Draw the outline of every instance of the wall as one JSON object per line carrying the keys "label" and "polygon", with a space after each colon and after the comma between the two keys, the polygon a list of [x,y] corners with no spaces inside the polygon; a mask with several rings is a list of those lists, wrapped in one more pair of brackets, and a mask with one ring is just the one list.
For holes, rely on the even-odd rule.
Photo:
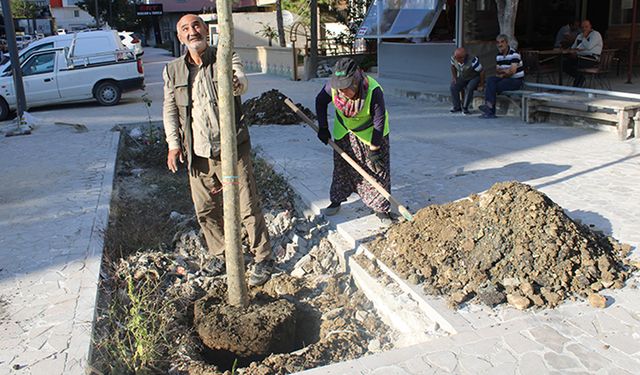
{"label": "wall", "polygon": [[259,46],[257,47],[234,47],[235,51],[239,54],[243,62],[246,72],[259,72],[286,77],[293,79],[293,63],[292,48]]}
{"label": "wall", "polygon": [[[79,8],[75,7],[67,7],[63,8],[51,8],[52,15],[55,19],[57,28],[62,28],[66,29],[71,30],[72,26],[82,26],[95,25],[95,20],[90,14],[83,10]],[[79,11],[79,17],[74,17],[74,10]]]}
{"label": "wall", "polygon": [[422,43],[418,44],[404,43],[382,42],[378,47],[378,70],[381,77],[409,80],[414,80],[440,84],[444,84],[448,86],[451,80],[450,65],[450,58],[455,48],[455,44],[449,43]]}

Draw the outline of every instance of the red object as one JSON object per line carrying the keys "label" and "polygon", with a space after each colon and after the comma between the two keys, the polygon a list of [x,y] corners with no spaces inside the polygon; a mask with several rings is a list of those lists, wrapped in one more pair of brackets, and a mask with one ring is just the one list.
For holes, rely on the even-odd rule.
{"label": "red object", "polygon": [[50,7],[55,8],[62,8],[63,6],[63,1],[61,0],[50,0]]}
{"label": "red object", "polygon": [[134,39],[133,37],[131,43],[136,44],[134,43],[139,43],[140,41],[140,40],[134,37]]}
{"label": "red object", "polygon": [[143,74],[143,64],[141,59],[137,59],[137,67],[138,73]]}

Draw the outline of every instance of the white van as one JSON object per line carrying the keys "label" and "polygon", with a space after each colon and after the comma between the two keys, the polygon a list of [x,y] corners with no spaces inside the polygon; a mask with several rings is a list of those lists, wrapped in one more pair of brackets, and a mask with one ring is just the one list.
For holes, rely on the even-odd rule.
{"label": "white van", "polygon": [[[68,47],[73,49],[72,52],[74,56],[93,55],[109,52],[124,51],[129,51],[122,43],[116,30],[99,30],[97,31],[90,31],[51,36],[33,42],[19,52],[19,59],[21,64],[36,51],[53,48],[61,48]],[[0,75],[7,73],[11,69],[9,61],[0,67]],[[75,38],[74,46],[72,45]]]}

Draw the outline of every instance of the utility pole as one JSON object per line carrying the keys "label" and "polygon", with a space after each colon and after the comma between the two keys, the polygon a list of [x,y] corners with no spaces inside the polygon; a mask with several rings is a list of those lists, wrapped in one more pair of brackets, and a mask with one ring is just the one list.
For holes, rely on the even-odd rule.
{"label": "utility pole", "polygon": [[317,0],[311,0],[310,3],[310,37],[311,41],[310,42],[309,71],[307,75],[309,79],[317,77],[318,55],[318,11]]}
{"label": "utility pole", "polygon": [[10,56],[11,65],[17,103],[17,113],[19,127],[22,120],[23,114],[26,108],[26,102],[21,70],[18,53],[15,30],[9,0],[1,0],[5,29],[6,37],[8,45],[8,52]]}
{"label": "utility pole", "polygon": [[244,260],[242,251],[240,225],[239,188],[237,176],[237,145],[232,76],[233,33],[232,6],[231,0],[216,0],[219,38],[217,47],[216,66],[218,81],[218,100],[221,149],[224,225],[226,269],[227,273],[228,303],[233,306],[240,307],[248,307],[248,289],[245,281]]}

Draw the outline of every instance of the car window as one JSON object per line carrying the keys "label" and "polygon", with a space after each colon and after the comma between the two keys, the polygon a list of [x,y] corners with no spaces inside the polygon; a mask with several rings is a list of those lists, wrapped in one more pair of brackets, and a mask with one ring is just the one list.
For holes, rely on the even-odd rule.
{"label": "car window", "polygon": [[54,71],[55,62],[55,58],[56,52],[37,55],[30,59],[24,64],[22,68],[22,72],[23,76],[28,76],[37,74],[50,73]]}
{"label": "car window", "polygon": [[23,54],[19,56],[19,59],[20,63],[24,62],[24,61],[36,52],[42,50],[52,48],[53,48],[55,43],[52,42],[48,43],[44,43],[40,45],[34,47],[28,50]]}

